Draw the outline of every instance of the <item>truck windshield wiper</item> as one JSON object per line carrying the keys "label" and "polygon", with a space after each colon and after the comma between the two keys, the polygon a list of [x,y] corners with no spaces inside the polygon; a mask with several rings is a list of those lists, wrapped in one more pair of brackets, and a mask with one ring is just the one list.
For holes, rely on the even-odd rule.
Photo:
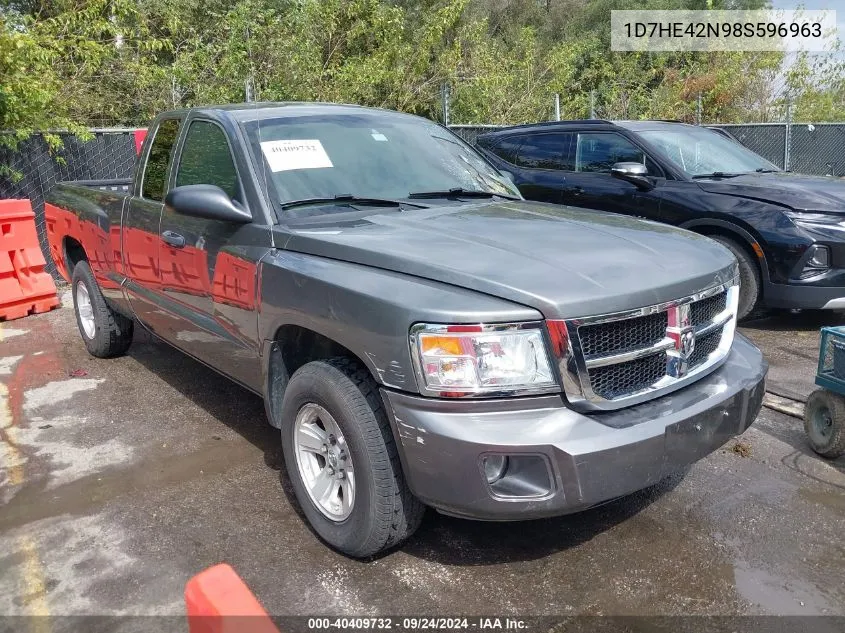
{"label": "truck windshield wiper", "polygon": [[439,190],[419,192],[412,192],[407,196],[411,199],[450,198],[456,197],[469,198],[490,198],[497,196],[518,201],[519,198],[505,194],[479,190],[471,190],[458,187],[445,190]]}
{"label": "truck windshield wiper", "polygon": [[746,174],[743,172],[727,172],[717,171],[712,173],[702,174],[697,174],[690,176],[694,179],[715,178],[731,178],[740,176]]}
{"label": "truck windshield wiper", "polygon": [[757,173],[773,173],[781,171],[777,169],[765,168],[758,168],[754,170]]}
{"label": "truck windshield wiper", "polygon": [[408,202],[400,200],[381,198],[361,197],[350,194],[338,194],[334,196],[322,198],[321,197],[309,198],[284,202],[280,204],[280,209],[288,209],[301,206],[324,204],[341,204],[346,205],[357,204],[373,206],[392,207],[397,207],[401,208],[404,205],[412,206],[416,208],[426,208],[422,205]]}

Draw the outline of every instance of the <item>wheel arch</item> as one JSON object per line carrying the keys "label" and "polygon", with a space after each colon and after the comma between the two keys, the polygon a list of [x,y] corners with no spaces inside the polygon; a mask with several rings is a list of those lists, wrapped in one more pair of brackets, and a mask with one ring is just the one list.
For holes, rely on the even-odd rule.
{"label": "wheel arch", "polygon": [[705,219],[695,220],[680,225],[680,227],[705,236],[720,236],[732,239],[743,248],[757,265],[763,284],[760,291],[764,294],[764,288],[770,280],[767,258],[760,242],[750,231],[736,224],[718,219],[709,218]]}
{"label": "wheel arch", "polygon": [[75,237],[69,236],[65,236],[62,241],[62,250],[65,270],[60,272],[65,273],[68,283],[72,279],[74,267],[81,261],[88,261],[88,257],[84,247]]}
{"label": "wheel arch", "polygon": [[309,362],[338,357],[346,357],[358,362],[365,368],[376,383],[381,384],[379,373],[372,363],[329,336],[300,324],[288,323],[277,327],[271,340],[264,340],[264,378],[265,390],[264,399],[267,416],[271,425],[278,429],[281,425],[279,416],[288,380],[295,371]]}

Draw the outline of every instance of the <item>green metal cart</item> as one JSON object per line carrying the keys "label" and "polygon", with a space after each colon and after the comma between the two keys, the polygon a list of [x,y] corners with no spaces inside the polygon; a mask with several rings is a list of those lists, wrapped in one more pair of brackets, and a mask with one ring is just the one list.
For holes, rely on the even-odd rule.
{"label": "green metal cart", "polygon": [[845,453],[845,326],[822,328],[818,367],[815,382],[820,388],[811,393],[805,406],[804,419],[805,430],[811,446],[815,452],[824,457],[833,459]]}

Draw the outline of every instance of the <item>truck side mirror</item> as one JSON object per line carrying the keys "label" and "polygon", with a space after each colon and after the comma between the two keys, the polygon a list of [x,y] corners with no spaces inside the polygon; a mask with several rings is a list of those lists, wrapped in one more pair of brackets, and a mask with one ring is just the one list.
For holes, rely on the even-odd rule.
{"label": "truck side mirror", "polygon": [[654,188],[654,184],[647,176],[648,171],[644,164],[636,162],[620,162],[613,164],[611,170],[611,176],[630,183],[636,186],[640,190],[647,191]]}
{"label": "truck side mirror", "polygon": [[220,188],[214,185],[203,184],[178,186],[172,189],[165,198],[165,205],[171,208],[177,213],[187,216],[240,224],[252,222],[252,218],[249,212],[236,203]]}

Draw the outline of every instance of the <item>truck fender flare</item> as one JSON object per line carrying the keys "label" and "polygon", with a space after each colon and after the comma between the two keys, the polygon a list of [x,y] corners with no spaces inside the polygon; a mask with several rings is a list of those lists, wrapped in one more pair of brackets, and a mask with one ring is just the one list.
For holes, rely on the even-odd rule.
{"label": "truck fender flare", "polygon": [[719,219],[711,218],[697,219],[679,225],[680,228],[700,233],[700,229],[710,227],[718,229],[717,233],[726,237],[732,237],[738,241],[745,244],[756,257],[760,265],[760,270],[765,285],[770,282],[767,260],[765,254],[756,237],[744,228],[734,223]]}
{"label": "truck fender flare", "polygon": [[290,376],[283,362],[279,341],[265,339],[262,343],[262,370],[263,400],[267,419],[272,427],[279,429],[281,425],[278,414],[281,408],[281,401]]}
{"label": "truck fender flare", "polygon": [[[261,359],[263,394],[266,415],[271,425],[276,428],[280,428],[280,423],[278,415],[286,386],[292,372],[288,368],[285,364],[281,345],[279,340],[266,338],[261,341]],[[332,342],[365,367],[379,386],[384,386],[383,373],[374,363],[373,359],[370,355],[362,354],[339,341],[336,338],[314,328],[312,323],[299,323],[294,320],[286,323],[279,323],[271,331],[276,332],[286,326],[298,327],[309,331]]]}

